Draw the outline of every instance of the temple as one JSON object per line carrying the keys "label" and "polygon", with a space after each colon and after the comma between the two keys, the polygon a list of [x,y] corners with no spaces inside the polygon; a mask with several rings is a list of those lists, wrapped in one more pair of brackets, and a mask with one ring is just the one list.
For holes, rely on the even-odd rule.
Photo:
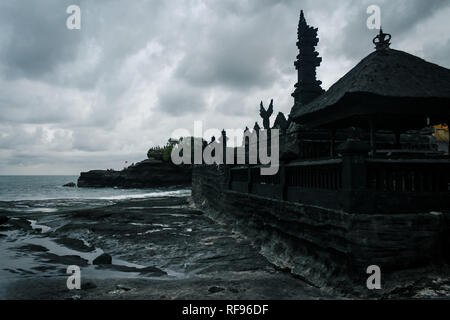
{"label": "temple", "polygon": [[[447,127],[450,120],[450,70],[391,47],[392,36],[382,31],[373,39],[374,50],[325,92],[316,76],[316,68],[322,63],[314,47],[318,44],[317,29],[308,25],[302,10],[298,30],[298,47],[300,52],[295,63],[299,78],[293,96],[294,104],[288,120],[281,112],[277,117],[272,128],[280,129],[280,170],[276,176],[260,176],[259,165],[195,166],[193,173],[193,199],[214,218],[226,221],[252,238],[269,261],[320,286],[335,284],[336,279],[350,279],[361,284],[368,266],[377,265],[388,272],[450,261],[450,147],[440,148],[436,138],[434,126]],[[261,105],[264,127],[269,123],[265,110]],[[256,123],[254,132],[262,130]],[[248,141],[243,148],[248,149]]]}

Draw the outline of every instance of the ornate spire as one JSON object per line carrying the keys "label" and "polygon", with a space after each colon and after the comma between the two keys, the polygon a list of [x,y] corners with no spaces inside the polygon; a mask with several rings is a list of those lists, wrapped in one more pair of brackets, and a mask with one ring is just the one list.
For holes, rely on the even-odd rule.
{"label": "ornate spire", "polygon": [[373,39],[373,43],[374,43],[376,47],[374,48],[378,51],[382,50],[389,49],[391,43],[390,42],[391,38],[392,40],[392,36],[383,32],[382,28],[380,28],[380,33]]}
{"label": "ornate spire", "polygon": [[298,83],[295,85],[296,89],[292,95],[295,100],[295,106],[300,106],[309,103],[325,91],[320,87],[322,83],[316,79],[316,67],[320,66],[322,60],[319,56],[318,52],[315,49],[319,41],[317,34],[318,34],[318,29],[310,26],[307,23],[302,9],[300,16],[298,31],[298,39],[297,46],[299,50],[299,55],[297,56],[297,60],[294,64],[298,72]]}

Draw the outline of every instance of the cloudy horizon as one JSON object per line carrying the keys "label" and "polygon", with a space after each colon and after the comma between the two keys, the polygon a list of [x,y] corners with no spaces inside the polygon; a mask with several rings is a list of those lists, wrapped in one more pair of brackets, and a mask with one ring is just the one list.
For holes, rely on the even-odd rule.
{"label": "cloudy horizon", "polygon": [[[130,3],[125,1],[59,0],[22,1],[4,0],[0,5],[0,175],[31,174],[60,174],[75,175],[91,169],[123,168],[126,160],[130,163],[145,159],[149,147],[165,144],[174,129],[185,128],[192,131],[195,120],[203,121],[205,128],[251,128],[259,118],[259,104],[261,100],[267,105],[274,98],[275,116],[280,110],[288,116],[293,104],[292,94],[296,82],[295,59],[299,12],[303,8],[308,23],[318,28],[320,41],[317,48],[323,61],[317,75],[326,90],[373,50],[372,38],[378,33],[366,27],[367,7],[373,4],[381,6],[383,30],[392,34],[392,48],[405,51],[450,69],[450,2],[445,0],[344,1],[280,0],[137,0]],[[67,30],[66,25],[66,8],[73,3],[81,7],[81,30]]]}

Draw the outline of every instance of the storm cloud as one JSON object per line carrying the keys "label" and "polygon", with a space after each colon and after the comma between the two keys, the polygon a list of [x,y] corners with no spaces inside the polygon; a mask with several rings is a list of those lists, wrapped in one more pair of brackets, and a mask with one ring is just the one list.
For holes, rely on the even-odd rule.
{"label": "storm cloud", "polygon": [[[202,120],[205,128],[251,128],[258,119],[259,102],[275,100],[275,111],[289,112],[293,103],[291,95],[297,77],[293,63],[297,54],[297,27],[300,8],[304,10],[308,23],[319,28],[319,53],[324,58],[318,74],[326,89],[373,50],[372,39],[377,32],[366,27],[367,7],[373,4],[381,6],[383,29],[393,35],[392,47],[406,51],[443,66],[450,67],[450,2],[446,0],[370,0],[366,1],[296,0],[135,0],[131,2],[122,0],[44,0],[24,1],[5,0],[0,3],[0,174],[77,174],[82,170],[105,168],[122,168],[125,161],[134,162],[145,158],[148,147],[165,143],[176,128],[192,130],[194,120]],[[67,30],[66,25],[66,8],[73,4],[79,5],[82,13],[81,30]]]}

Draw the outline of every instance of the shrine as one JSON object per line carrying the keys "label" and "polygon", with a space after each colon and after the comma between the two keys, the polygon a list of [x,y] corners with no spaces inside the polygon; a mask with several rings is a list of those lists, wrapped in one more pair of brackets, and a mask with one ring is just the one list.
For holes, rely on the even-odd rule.
{"label": "shrine", "polygon": [[[322,61],[316,49],[318,42],[318,29],[308,25],[304,14],[301,10],[298,28],[298,54],[295,64],[298,80],[293,94],[294,102],[288,119],[280,112],[272,127],[268,128],[276,104],[272,101],[267,111],[261,103],[260,112],[264,124],[262,129],[256,121],[253,131],[278,129],[280,144],[280,167],[275,176],[260,175],[262,164],[228,165],[218,167],[196,166],[193,171],[193,197],[195,202],[208,210],[212,216],[225,219],[253,238],[269,261],[320,286],[337,280],[336,275],[355,280],[362,279],[368,266],[376,265],[385,270],[404,270],[414,266],[423,266],[450,260],[450,173],[449,144],[443,150],[436,128],[447,128],[450,121],[450,70],[400,50],[391,48],[394,37],[382,30],[372,39],[375,49],[327,90],[323,90],[315,71]],[[249,149],[251,141],[244,141],[243,148]]]}

